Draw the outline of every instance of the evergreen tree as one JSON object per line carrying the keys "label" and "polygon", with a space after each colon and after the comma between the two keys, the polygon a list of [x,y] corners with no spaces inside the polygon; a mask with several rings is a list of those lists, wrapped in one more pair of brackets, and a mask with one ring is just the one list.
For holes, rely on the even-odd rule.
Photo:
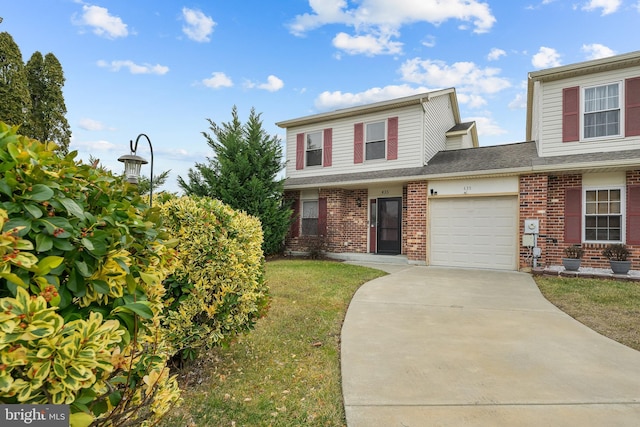
{"label": "evergreen tree", "polygon": [[[163,171],[159,174],[154,174],[153,179],[153,194],[158,194],[161,188],[166,182],[169,177],[171,170],[166,170],[168,171]],[[150,179],[145,176],[141,176],[139,180],[138,187],[138,192],[142,195],[146,195],[150,193],[151,187],[151,183]]]}
{"label": "evergreen tree", "polygon": [[0,35],[0,120],[11,125],[23,125],[27,118],[31,105],[25,68],[23,63],[21,51],[10,34],[3,31]]}
{"label": "evergreen tree", "polygon": [[285,235],[288,231],[291,213],[289,207],[284,205],[284,180],[276,178],[284,165],[282,160],[283,156],[279,138],[268,135],[262,127],[260,116],[252,107],[247,123],[243,124],[238,117],[237,107],[232,108],[232,121],[220,126],[208,118],[212,134],[202,133],[215,154],[214,158],[208,158],[208,164],[199,163],[188,172],[188,183],[178,176],[178,184],[188,195],[205,196],[219,199],[237,210],[242,210],[261,219],[264,236],[263,249],[266,255],[281,252]]}
{"label": "evergreen tree", "polygon": [[58,151],[63,154],[67,154],[71,135],[70,127],[65,116],[67,111],[62,91],[65,80],[61,64],[53,54],[49,53],[43,58],[41,53],[36,51],[31,57],[26,66],[27,81],[31,100],[31,109],[26,122],[23,134],[41,141],[54,141],[59,147]]}

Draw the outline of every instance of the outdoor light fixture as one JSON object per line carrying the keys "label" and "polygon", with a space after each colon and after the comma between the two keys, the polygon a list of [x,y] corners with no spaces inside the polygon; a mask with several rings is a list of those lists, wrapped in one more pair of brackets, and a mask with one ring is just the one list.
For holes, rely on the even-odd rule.
{"label": "outdoor light fixture", "polygon": [[361,207],[362,205],[362,200],[359,196],[356,200],[356,203],[357,207]]}
{"label": "outdoor light fixture", "polygon": [[151,166],[149,200],[150,207],[152,206],[153,184],[153,166],[154,160],[152,144],[149,138],[146,134],[139,134],[135,141],[135,146],[133,140],[130,140],[130,154],[119,157],[118,161],[123,162],[125,167],[125,174],[128,182],[137,185],[139,181],[141,166],[150,162],[142,157],[136,155],[139,139],[144,136],[148,142],[151,154]]}

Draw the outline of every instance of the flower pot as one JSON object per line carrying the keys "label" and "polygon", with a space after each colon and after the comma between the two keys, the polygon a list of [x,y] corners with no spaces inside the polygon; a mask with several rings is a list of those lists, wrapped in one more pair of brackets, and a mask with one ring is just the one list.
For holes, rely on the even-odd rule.
{"label": "flower pot", "polygon": [[570,271],[578,271],[579,268],[581,264],[581,259],[567,258],[562,258],[562,262],[565,269],[565,270]]}
{"label": "flower pot", "polygon": [[624,275],[628,274],[629,271],[631,266],[631,261],[620,261],[610,260],[610,266],[614,274],[620,275]]}

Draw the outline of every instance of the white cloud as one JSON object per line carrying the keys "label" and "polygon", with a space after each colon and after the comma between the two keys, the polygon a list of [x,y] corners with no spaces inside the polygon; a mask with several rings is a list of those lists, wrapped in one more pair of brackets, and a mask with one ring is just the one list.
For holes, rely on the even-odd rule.
{"label": "white cloud", "polygon": [[372,88],[360,93],[353,93],[337,91],[332,92],[326,91],[321,93],[315,100],[315,105],[317,109],[323,111],[349,107],[383,101],[428,92],[429,89],[422,87],[412,87],[408,85],[391,85],[380,88]]}
{"label": "white cloud", "polygon": [[207,42],[211,40],[209,36],[213,33],[213,28],[216,24],[211,17],[207,16],[199,10],[185,8],[182,9],[183,18],[186,22],[182,29],[189,39],[199,42]]}
{"label": "white cloud", "polygon": [[506,52],[502,49],[496,48],[492,48],[488,55],[487,56],[487,60],[492,61],[498,60],[501,56],[506,56]]}
{"label": "white cloud", "polygon": [[560,55],[555,49],[542,46],[539,50],[532,58],[532,65],[537,69],[555,67],[561,65],[560,59]]}
{"label": "white cloud", "polygon": [[337,23],[345,23],[351,20],[349,14],[341,10],[347,6],[347,0],[309,0],[309,4],[314,12],[313,14],[304,13],[306,14],[296,16],[295,20],[289,26],[291,33],[300,36],[309,31],[326,24]]}
{"label": "white cloud", "polygon": [[107,8],[93,5],[83,5],[83,13],[79,20],[73,22],[77,25],[85,25],[93,28],[93,33],[97,35],[112,39],[120,37],[125,37],[129,34],[127,26],[119,17],[110,15]]}
{"label": "white cloud", "polygon": [[457,97],[459,104],[463,104],[471,108],[476,109],[487,105],[486,99],[479,95],[462,92],[456,92]]}
{"label": "white cloud", "polygon": [[259,84],[256,86],[260,89],[266,90],[270,92],[275,92],[283,88],[284,86],[284,82],[280,79],[277,77],[273,75],[269,75],[266,83]]}
{"label": "white cloud", "polygon": [[352,36],[340,31],[333,39],[333,45],[337,48],[351,55],[362,54],[369,56],[384,54],[396,54],[401,53],[403,44],[399,42],[390,41],[391,34],[387,34],[378,36],[371,34]]}
{"label": "white cloud", "polygon": [[397,0],[393,1],[373,0],[364,0],[357,2],[358,6],[349,10],[346,0],[308,0],[314,13],[298,15],[290,26],[291,31],[295,34],[300,35],[310,30],[326,24],[343,24],[360,28],[368,26],[382,28],[398,28],[402,25],[417,22],[427,22],[437,25],[451,19],[456,19],[465,22],[471,22],[475,27],[474,32],[481,33],[489,31],[496,20],[492,14],[488,4],[474,0],[450,0],[446,2],[439,0],[422,0],[418,3],[414,0]]}
{"label": "white cloud", "polygon": [[232,87],[233,83],[231,79],[223,72],[213,72],[211,77],[207,79],[202,80],[202,83],[207,87],[215,89],[223,87]]}
{"label": "white cloud", "polygon": [[256,88],[266,90],[272,92],[276,92],[284,87],[284,82],[277,77],[273,75],[268,75],[267,82],[263,83],[258,83],[247,80],[244,84],[244,87],[249,89]]}
{"label": "white cloud", "polygon": [[104,130],[105,128],[104,124],[102,122],[92,119],[88,118],[85,118],[81,119],[78,126],[82,129],[90,131],[97,131]]}
{"label": "white cloud", "polygon": [[508,108],[513,110],[522,109],[526,109],[527,99],[526,93],[522,92],[517,94],[516,95],[512,101],[508,103]]}
{"label": "white cloud", "polygon": [[100,59],[97,63],[98,66],[104,68],[108,68],[112,71],[116,72],[123,68],[127,68],[131,74],[149,74],[164,75],[169,71],[169,67],[158,64],[154,65],[148,64],[137,64],[130,60],[119,60],[108,62]]}
{"label": "white cloud", "polygon": [[476,0],[451,0],[444,2],[440,0],[397,0],[393,1],[381,0],[363,0],[356,2],[348,2],[344,0],[308,0],[312,12],[296,16],[289,28],[294,35],[302,36],[307,32],[328,24],[341,24],[354,28],[355,34],[351,35],[341,32],[333,39],[334,46],[345,50],[351,54],[363,53],[368,55],[398,53],[402,44],[391,39],[399,36],[399,29],[404,25],[420,22],[426,22],[437,25],[449,20],[458,20],[472,25],[476,33],[487,33],[496,21],[487,3]]}
{"label": "white cloud", "polygon": [[592,11],[598,9],[602,9],[601,14],[604,16],[616,12],[619,8],[621,4],[621,0],[591,0],[583,6],[583,10]]}
{"label": "white cloud", "polygon": [[612,56],[616,54],[616,52],[609,48],[601,44],[594,43],[589,45],[585,44],[582,46],[581,50],[587,54],[587,59],[597,59],[604,58]]}
{"label": "white cloud", "polygon": [[473,108],[479,107],[487,103],[482,95],[494,94],[511,86],[510,82],[505,78],[499,76],[501,70],[497,68],[486,67],[482,68],[472,62],[457,62],[450,65],[443,61],[415,58],[406,61],[402,64],[399,70],[404,81],[415,83],[437,88],[444,88],[455,87],[458,95],[459,102]]}
{"label": "white cloud", "polygon": [[92,153],[97,151],[102,152],[107,152],[122,151],[121,147],[108,141],[104,140],[100,140],[96,141],[84,141],[80,142],[76,141],[72,141],[70,144],[70,148],[73,150]]}
{"label": "white cloud", "polygon": [[484,136],[493,136],[500,135],[508,133],[505,129],[501,128],[494,120],[493,118],[484,116],[480,116],[476,117],[465,117],[463,121],[475,121],[479,137]]}
{"label": "white cloud", "polygon": [[425,37],[421,44],[426,47],[430,47],[429,48],[436,46],[436,39],[433,35],[429,35]]}

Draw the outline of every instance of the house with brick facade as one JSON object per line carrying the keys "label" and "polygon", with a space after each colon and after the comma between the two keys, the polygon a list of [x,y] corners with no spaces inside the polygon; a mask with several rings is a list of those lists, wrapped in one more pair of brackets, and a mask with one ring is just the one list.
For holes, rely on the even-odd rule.
{"label": "house with brick facade", "polygon": [[560,265],[564,247],[579,243],[585,250],[582,266],[609,267],[601,252],[608,243],[625,242],[632,251],[633,266],[640,266],[640,52],[633,53],[529,73],[528,83],[526,142],[480,147],[474,122],[461,122],[454,88],[284,121],[276,124],[286,129],[287,159],[285,195],[294,208],[294,221],[285,243],[288,251],[303,252],[320,239],[329,255],[345,259],[354,254],[381,254],[405,256],[407,262],[427,265],[515,270],[538,265]]}

